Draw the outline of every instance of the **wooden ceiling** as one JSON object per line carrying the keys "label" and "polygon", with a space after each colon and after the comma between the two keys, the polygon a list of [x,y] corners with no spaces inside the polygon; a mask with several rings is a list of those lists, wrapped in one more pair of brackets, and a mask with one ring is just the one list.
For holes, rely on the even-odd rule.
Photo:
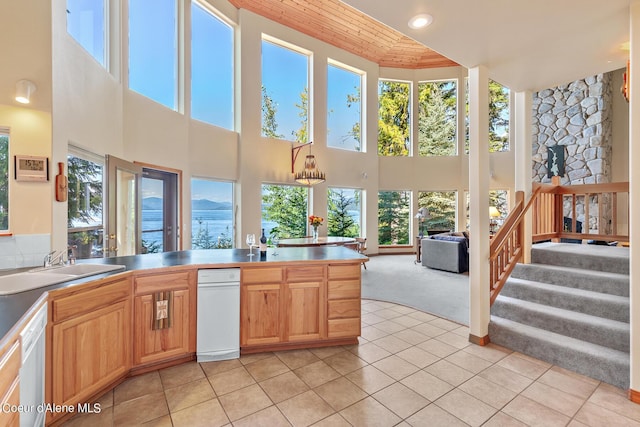
{"label": "wooden ceiling", "polygon": [[236,8],[245,9],[332,45],[376,63],[383,67],[414,69],[454,66],[458,64],[399,32],[373,19],[352,7],[336,0],[229,0]]}

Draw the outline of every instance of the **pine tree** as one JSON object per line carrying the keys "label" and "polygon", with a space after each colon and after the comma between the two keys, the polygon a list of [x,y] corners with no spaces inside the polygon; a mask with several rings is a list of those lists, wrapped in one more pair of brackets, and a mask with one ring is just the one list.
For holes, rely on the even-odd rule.
{"label": "pine tree", "polygon": [[420,84],[419,101],[420,99],[419,131],[418,136],[420,156],[450,156],[456,154],[456,109],[455,82],[429,82]]}
{"label": "pine tree", "polygon": [[342,190],[336,190],[330,189],[328,196],[328,235],[332,236],[355,237],[359,236],[359,227],[349,213],[349,208],[354,206],[356,200],[350,197]]}
{"label": "pine tree", "polygon": [[296,237],[301,237],[306,235],[307,223],[307,191],[306,187],[274,185],[264,185],[262,199],[264,210],[264,218],[268,221],[276,222],[278,225],[272,229],[271,234],[275,234],[281,238]]}

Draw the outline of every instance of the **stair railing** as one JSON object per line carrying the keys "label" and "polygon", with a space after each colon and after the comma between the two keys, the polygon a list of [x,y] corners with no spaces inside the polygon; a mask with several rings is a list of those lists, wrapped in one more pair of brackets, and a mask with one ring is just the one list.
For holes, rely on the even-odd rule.
{"label": "stair railing", "polygon": [[[527,212],[532,209],[532,243],[546,240],[559,241],[563,239],[584,239],[606,241],[619,241],[628,242],[630,236],[618,233],[618,212],[626,207],[628,213],[629,182],[560,186],[558,177],[554,177],[551,184],[534,183],[529,201],[525,205],[523,191],[516,192],[516,203],[502,226],[490,241],[490,304],[494,302],[516,264],[524,259],[524,219]],[[582,206],[584,217],[590,219],[580,230],[578,226],[577,215],[578,206]],[[600,227],[596,234],[589,229],[592,216]],[[589,215],[592,204],[599,215]],[[570,211],[567,216],[564,211]],[[570,219],[567,224],[566,218]]]}

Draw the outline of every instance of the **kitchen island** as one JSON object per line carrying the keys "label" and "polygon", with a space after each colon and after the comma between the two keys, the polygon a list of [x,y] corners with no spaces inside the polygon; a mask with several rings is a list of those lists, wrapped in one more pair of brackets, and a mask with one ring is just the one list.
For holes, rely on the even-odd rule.
{"label": "kitchen island", "polygon": [[[129,376],[193,360],[196,346],[197,273],[199,269],[240,268],[240,344],[242,353],[356,343],[360,330],[360,266],[366,257],[344,247],[315,247],[311,248],[280,248],[277,257],[268,252],[266,260],[247,256],[248,250],[195,250],[89,260],[85,262],[125,265],[125,270],[77,280],[0,298],[1,325],[4,336],[0,350],[0,362],[15,353],[19,331],[29,319],[35,303],[48,305],[48,319],[46,328],[46,402],[70,407],[96,398]],[[68,417],[68,413],[48,414],[47,423],[58,423]],[[157,301],[168,301],[164,315],[158,309]],[[3,382],[16,383],[16,377]],[[226,325],[208,325],[213,329]],[[2,399],[9,398],[10,388]]]}

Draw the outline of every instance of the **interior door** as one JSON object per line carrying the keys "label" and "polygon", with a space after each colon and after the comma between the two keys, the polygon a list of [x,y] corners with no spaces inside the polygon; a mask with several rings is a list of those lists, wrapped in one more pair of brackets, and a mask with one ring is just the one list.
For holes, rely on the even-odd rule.
{"label": "interior door", "polygon": [[122,256],[140,254],[142,249],[141,230],[141,188],[142,166],[106,154],[106,174],[105,197],[106,203],[105,210],[106,216],[105,223],[106,224],[104,250],[105,257]]}

